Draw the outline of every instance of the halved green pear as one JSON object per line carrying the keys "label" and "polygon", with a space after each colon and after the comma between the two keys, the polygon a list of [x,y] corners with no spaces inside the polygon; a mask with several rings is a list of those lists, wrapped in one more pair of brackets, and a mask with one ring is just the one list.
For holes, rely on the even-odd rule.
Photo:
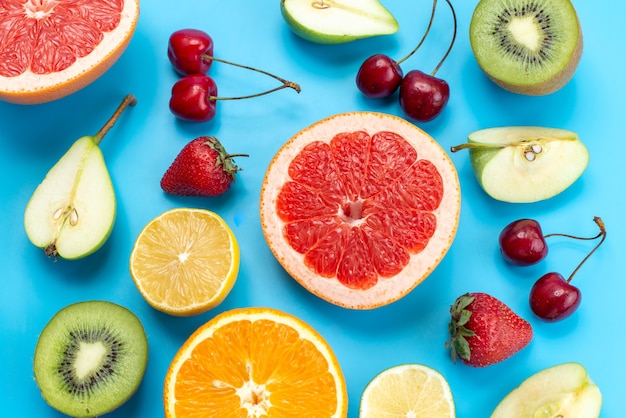
{"label": "halved green pear", "polygon": [[569,130],[530,126],[512,126],[483,129],[473,132],[468,137],[468,142],[451,148],[452,153],[465,148],[469,150],[471,164],[477,181],[487,194],[497,200],[514,203],[530,203],[548,199],[562,192],[574,183],[582,174],[588,165],[589,155],[587,148],[580,140],[577,134]]}
{"label": "halved green pear", "polygon": [[503,399],[492,413],[491,418],[533,418],[542,417],[551,418],[555,417],[572,418],[597,418],[600,414],[602,403],[602,396],[598,387],[590,378],[586,370],[580,363],[569,362],[547,368],[529,377]]}
{"label": "halved green pear", "polygon": [[109,173],[99,145],[104,136],[113,125],[126,106],[135,104],[134,96],[128,95],[105,126],[95,136],[86,136],[78,139],[50,170],[35,190],[25,209],[24,222],[26,233],[31,242],[38,247],[43,248],[48,256],[61,257],[67,259],[78,259],[93,253],[105,243],[112,230],[116,215],[116,197]]}
{"label": "halved green pear", "polygon": [[394,16],[377,0],[281,0],[281,10],[284,20],[297,35],[312,42],[323,44],[333,44],[344,43],[364,38],[397,33],[399,25]]}

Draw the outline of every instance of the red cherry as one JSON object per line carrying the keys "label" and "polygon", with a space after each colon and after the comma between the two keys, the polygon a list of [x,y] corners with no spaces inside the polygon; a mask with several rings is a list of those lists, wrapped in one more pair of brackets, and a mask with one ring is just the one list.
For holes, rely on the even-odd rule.
{"label": "red cherry", "polygon": [[179,80],[173,85],[169,104],[171,112],[177,117],[183,120],[195,122],[207,122],[214,118],[216,111],[216,106],[217,86],[214,80],[206,74],[192,74],[184,77]]}
{"label": "red cherry", "polygon": [[555,272],[551,272],[546,274],[537,280],[531,289],[529,299],[531,309],[536,316],[547,321],[557,321],[562,320],[570,316],[578,307],[581,301],[581,293],[579,289],[567,282],[561,274]]}
{"label": "red cherry", "polygon": [[435,75],[449,54],[455,42],[457,30],[457,22],[455,10],[450,0],[446,0],[452,14],[454,26],[452,38],[446,52],[431,74],[428,75],[421,71],[415,70],[411,71],[405,75],[400,85],[400,91],[399,98],[401,107],[407,117],[416,121],[423,122],[431,121],[439,115],[448,102],[450,91],[448,83],[440,78],[436,78]]}
{"label": "red cherry", "polygon": [[522,266],[527,266],[535,264],[544,259],[548,253],[548,247],[543,235],[541,227],[537,221],[532,219],[519,219],[508,224],[501,232],[499,236],[499,243],[501,252],[505,260],[512,264]]}
{"label": "red cherry", "polygon": [[396,61],[384,54],[376,54],[366,59],[360,67],[356,77],[356,84],[360,91],[368,98],[383,98],[391,96],[399,87],[402,80],[403,74],[400,64],[412,56],[420,47],[425,40],[431,28],[436,8],[436,0],[434,0],[428,25],[426,30],[417,46],[408,54],[400,60]]}
{"label": "red cherry", "polygon": [[425,122],[432,120],[440,114],[448,101],[450,93],[449,86],[446,81],[424,73],[418,70],[413,70],[405,75],[400,85],[400,105],[406,116],[416,121]]}
{"label": "red cherry", "polygon": [[573,271],[566,281],[561,274],[554,272],[547,273],[535,282],[529,294],[529,302],[531,309],[539,318],[552,322],[561,320],[570,316],[578,307],[581,301],[581,291],[570,283],[577,272],[591,255],[595,252],[604,241],[606,237],[606,230],[603,221],[598,217],[594,217],[594,221],[598,226],[600,231],[595,237],[582,239],[594,239],[601,238],[598,243],[584,258]]}
{"label": "red cherry", "polygon": [[213,40],[206,32],[195,29],[182,29],[172,33],[169,39],[167,55],[171,63],[177,72],[183,75],[207,73],[213,61],[211,58],[213,56],[214,46]]}
{"label": "red cherry", "polygon": [[403,73],[398,63],[385,54],[376,54],[365,60],[357,73],[356,82],[358,88],[367,98],[383,98],[392,95],[398,88],[402,80]]}

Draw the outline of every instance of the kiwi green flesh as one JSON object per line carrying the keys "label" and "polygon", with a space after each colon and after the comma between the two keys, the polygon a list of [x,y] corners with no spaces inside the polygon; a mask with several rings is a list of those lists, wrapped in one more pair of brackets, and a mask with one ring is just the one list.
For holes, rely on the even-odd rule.
{"label": "kiwi green flesh", "polygon": [[532,95],[540,95],[549,94],[561,88],[572,78],[582,55],[583,41],[582,32],[576,11],[569,0],[481,0],[474,11],[470,25],[470,43],[479,66],[495,83],[508,90],[518,93]]}
{"label": "kiwi green flesh", "polygon": [[34,369],[35,379],[46,402],[51,406],[64,414],[76,417],[89,417],[98,416],[109,412],[120,406],[132,396],[141,383],[146,368],[148,353],[148,345],[146,335],[142,325],[138,318],[126,308],[107,301],[88,301],[73,304],[61,309],[44,328],[37,342],[34,358]]}

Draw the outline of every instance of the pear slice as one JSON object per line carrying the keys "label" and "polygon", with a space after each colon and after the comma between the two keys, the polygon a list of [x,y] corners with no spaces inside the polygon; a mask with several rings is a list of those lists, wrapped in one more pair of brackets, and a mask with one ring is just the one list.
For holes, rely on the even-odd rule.
{"label": "pear slice", "polygon": [[520,418],[555,417],[578,418],[597,418],[600,414],[602,403],[602,396],[598,387],[590,378],[586,370],[580,363],[568,362],[544,369],[529,377],[507,395],[498,405],[491,415],[491,418],[505,418],[516,417]]}
{"label": "pear slice", "polygon": [[36,188],[25,209],[24,224],[27,236],[34,245],[44,249],[48,256],[76,259],[84,257],[94,252],[101,247],[110,235],[116,216],[116,197],[109,173],[99,146],[100,142],[125,108],[136,103],[134,96],[127,95],[114,114],[95,136],[85,136],[75,141],[70,148],[47,173],[44,179]]}
{"label": "pear slice", "polygon": [[451,148],[452,152],[469,149],[471,165],[478,182],[488,195],[497,200],[514,203],[530,203],[548,199],[562,192],[574,183],[582,174],[588,165],[589,155],[587,148],[579,139],[577,134],[569,130],[531,126],[512,126],[483,129],[473,132],[468,137],[468,142]]}
{"label": "pear slice", "polygon": [[281,0],[281,10],[283,18],[293,31],[303,38],[315,43],[326,44],[333,44],[344,43],[368,37],[393,34],[398,31],[399,25],[395,17],[377,0]]}

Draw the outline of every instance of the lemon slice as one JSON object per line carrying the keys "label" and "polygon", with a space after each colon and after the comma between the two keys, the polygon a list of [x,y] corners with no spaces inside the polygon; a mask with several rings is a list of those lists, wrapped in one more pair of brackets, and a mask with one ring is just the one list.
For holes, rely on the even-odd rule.
{"label": "lemon slice", "polygon": [[177,208],[163,213],[152,220],[146,225],[137,238],[130,257],[130,269],[131,275],[139,291],[149,304],[156,309],[172,315],[185,316],[202,313],[216,306],[224,300],[232,288],[237,278],[240,259],[238,243],[231,229],[219,215],[205,209]]}
{"label": "lemon slice", "polygon": [[361,398],[359,418],[396,418],[400,417],[413,418],[455,418],[455,406],[450,388],[445,378],[437,371],[429,367],[417,364],[404,364],[384,370],[372,379],[365,388]]}

